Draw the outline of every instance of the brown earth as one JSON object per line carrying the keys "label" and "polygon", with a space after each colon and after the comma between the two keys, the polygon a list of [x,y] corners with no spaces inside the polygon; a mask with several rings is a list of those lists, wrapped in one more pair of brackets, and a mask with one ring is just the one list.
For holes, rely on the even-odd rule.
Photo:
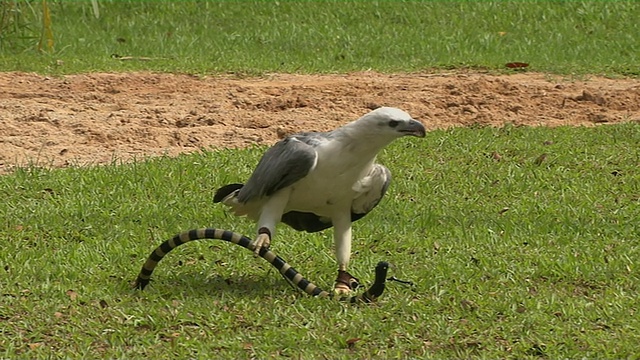
{"label": "brown earth", "polygon": [[379,106],[394,106],[404,109],[431,129],[478,124],[500,126],[507,123],[532,126],[593,125],[640,120],[640,80],[597,78],[571,80],[542,74],[522,73],[510,75],[494,75],[479,73],[438,73],[386,75],[370,72],[342,75],[300,75],[278,74],[249,79],[226,76],[198,77],[186,75],[143,73],[106,74],[102,73],[50,77],[26,73],[0,73],[0,173],[7,173],[17,165],[34,164],[60,166],[109,163],[116,159],[128,160],[149,155],[176,154],[217,147],[241,147],[253,144],[270,144],[293,132],[330,130]]}

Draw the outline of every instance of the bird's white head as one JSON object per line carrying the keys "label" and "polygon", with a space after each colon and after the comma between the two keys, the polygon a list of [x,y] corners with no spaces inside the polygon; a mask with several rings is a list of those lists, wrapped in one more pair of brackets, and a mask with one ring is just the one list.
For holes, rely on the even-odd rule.
{"label": "bird's white head", "polygon": [[366,114],[359,119],[347,125],[357,133],[364,135],[374,136],[387,139],[391,141],[396,138],[406,136],[425,137],[426,133],[425,127],[419,121],[415,120],[407,113],[397,108],[389,107],[381,107]]}

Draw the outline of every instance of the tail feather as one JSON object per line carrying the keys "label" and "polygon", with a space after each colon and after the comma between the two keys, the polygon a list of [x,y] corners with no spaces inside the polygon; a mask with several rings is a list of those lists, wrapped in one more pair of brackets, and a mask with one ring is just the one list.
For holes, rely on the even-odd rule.
{"label": "tail feather", "polygon": [[234,192],[242,188],[244,184],[234,183],[233,184],[229,184],[222,187],[217,190],[215,194],[213,199],[214,203],[218,203],[222,201],[228,196]]}

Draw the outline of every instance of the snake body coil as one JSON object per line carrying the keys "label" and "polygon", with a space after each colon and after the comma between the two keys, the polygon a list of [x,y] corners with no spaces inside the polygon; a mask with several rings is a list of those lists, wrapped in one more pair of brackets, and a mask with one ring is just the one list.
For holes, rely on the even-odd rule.
{"label": "snake body coil", "polygon": [[[286,278],[303,291],[312,296],[331,298],[335,297],[339,300],[353,303],[361,301],[367,303],[374,301],[382,294],[385,288],[386,277],[389,265],[385,262],[379,262],[376,267],[374,284],[362,294],[349,297],[339,297],[332,292],[324,291],[306,279],[283,259],[270,250],[262,248],[258,254],[276,268]],[[141,290],[147,286],[153,272],[160,260],[172,250],[181,245],[191,241],[206,239],[217,239],[233,243],[254,252],[254,247],[250,239],[241,234],[225,230],[210,228],[202,228],[183,232],[164,242],[151,253],[147,259],[134,283],[134,287]]]}

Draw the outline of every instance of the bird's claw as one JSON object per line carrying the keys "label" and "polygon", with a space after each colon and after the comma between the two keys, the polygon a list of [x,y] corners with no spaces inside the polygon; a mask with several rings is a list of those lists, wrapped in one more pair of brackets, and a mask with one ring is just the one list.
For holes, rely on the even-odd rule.
{"label": "bird's claw", "polygon": [[357,289],[360,285],[359,280],[347,272],[343,270],[339,270],[334,289],[335,293],[340,294],[348,294]]}
{"label": "bird's claw", "polygon": [[269,235],[265,233],[262,233],[257,236],[253,242],[254,250],[254,254],[256,257],[259,256],[260,250],[263,248],[268,249],[270,246],[270,240],[271,240]]}

